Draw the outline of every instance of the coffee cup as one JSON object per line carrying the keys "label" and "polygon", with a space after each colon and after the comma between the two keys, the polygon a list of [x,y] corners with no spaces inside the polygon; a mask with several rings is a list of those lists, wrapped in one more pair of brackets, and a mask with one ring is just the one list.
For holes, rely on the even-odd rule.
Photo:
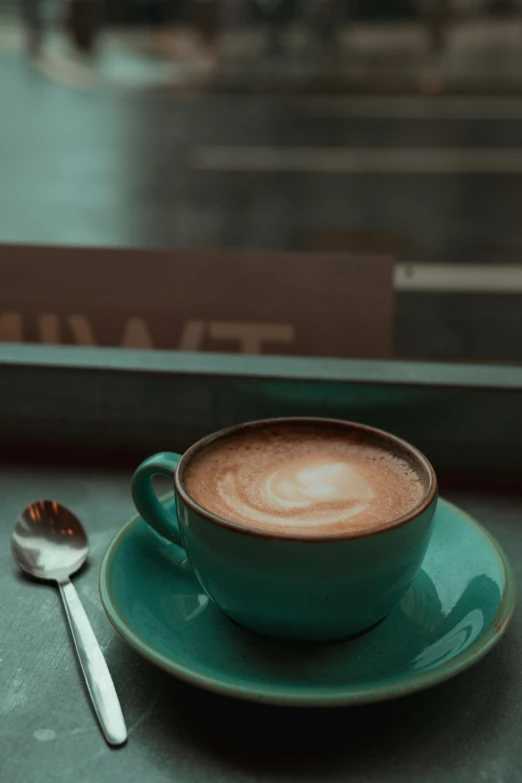
{"label": "coffee cup", "polygon": [[[132,494],[138,512],[154,531],[183,549],[203,589],[224,614],[246,628],[268,635],[306,641],[329,641],[357,635],[383,619],[404,594],[420,569],[429,542],[437,500],[437,478],[426,456],[404,440],[370,426],[339,420],[302,417],[249,422],[207,436],[190,447],[183,456],[166,451],[143,461],[132,478]],[[173,478],[177,517],[163,506],[152,488],[152,477],[158,474]]]}

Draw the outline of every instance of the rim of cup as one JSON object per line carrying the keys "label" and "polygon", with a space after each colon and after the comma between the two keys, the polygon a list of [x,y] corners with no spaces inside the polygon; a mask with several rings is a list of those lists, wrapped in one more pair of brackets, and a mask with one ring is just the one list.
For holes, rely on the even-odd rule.
{"label": "rim of cup", "polygon": [[[405,440],[397,436],[369,425],[339,419],[309,416],[277,417],[252,421],[224,428],[200,439],[185,451],[174,472],[174,484],[176,492],[185,505],[201,516],[218,525],[243,534],[265,539],[283,540],[305,543],[329,542],[372,537],[400,527],[414,520],[427,510],[437,496],[438,486],[436,475],[431,463],[421,451]],[[287,425],[308,426],[343,429],[352,434],[356,431],[366,436],[369,442],[378,445],[388,451],[401,457],[411,464],[421,477],[425,490],[422,498],[408,513],[369,529],[332,533],[320,533],[303,536],[286,530],[282,532],[257,530],[221,517],[198,504],[190,495],[183,484],[184,475],[192,460],[202,451],[221,439],[251,430],[267,428],[271,426]]]}

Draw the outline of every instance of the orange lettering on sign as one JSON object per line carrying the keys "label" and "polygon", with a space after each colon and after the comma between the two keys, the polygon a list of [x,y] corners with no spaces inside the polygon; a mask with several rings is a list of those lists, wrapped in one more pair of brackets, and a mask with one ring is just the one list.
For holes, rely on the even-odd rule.
{"label": "orange lettering on sign", "polygon": [[77,344],[83,346],[94,346],[97,344],[92,327],[88,318],[81,314],[73,314],[68,317],[69,325],[74,338]]}
{"label": "orange lettering on sign", "polygon": [[197,351],[202,349],[205,331],[205,322],[200,320],[190,320],[184,323],[178,347],[180,351]]}
{"label": "orange lettering on sign", "polygon": [[45,344],[58,344],[61,342],[60,337],[60,332],[58,316],[51,313],[44,313],[38,316],[38,322],[40,341]]}
{"label": "orange lettering on sign", "polygon": [[[293,324],[234,321],[207,321],[192,319],[183,324],[177,350],[186,351],[199,351],[204,349],[205,339],[238,343],[240,352],[251,354],[261,354],[266,343],[292,343],[296,337]],[[154,342],[147,321],[144,317],[131,316],[124,323],[120,345],[125,348],[154,349]],[[96,346],[98,341],[90,319],[82,313],[74,313],[64,317],[74,341],[79,346]],[[62,335],[59,315],[47,312],[37,315],[37,323],[40,342],[44,344],[60,344]],[[6,311],[0,314],[0,341],[23,342],[23,319],[20,313],[13,311]],[[105,338],[102,343],[108,344]]]}
{"label": "orange lettering on sign", "polygon": [[19,312],[7,311],[0,314],[0,341],[7,342],[22,342],[23,340],[22,318]]}
{"label": "orange lettering on sign", "polygon": [[214,321],[209,323],[209,336],[215,339],[224,340],[239,341],[241,348],[241,352],[249,354],[261,354],[263,343],[292,343],[294,339],[294,328],[292,324],[241,322],[224,322]]}
{"label": "orange lettering on sign", "polygon": [[152,349],[154,347],[152,338],[145,319],[141,317],[131,317],[126,322],[124,327],[121,345],[126,348]]}

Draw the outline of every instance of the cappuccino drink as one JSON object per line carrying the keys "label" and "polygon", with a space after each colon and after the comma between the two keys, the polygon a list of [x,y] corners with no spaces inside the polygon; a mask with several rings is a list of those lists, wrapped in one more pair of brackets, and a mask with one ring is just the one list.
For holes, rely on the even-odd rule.
{"label": "cappuccino drink", "polygon": [[423,480],[408,455],[369,434],[330,422],[308,423],[295,420],[291,423],[273,421],[261,426],[238,430],[209,444],[190,461],[184,479],[187,492],[198,505],[222,519],[259,533],[303,537],[364,535],[384,528],[413,512],[427,492]]}

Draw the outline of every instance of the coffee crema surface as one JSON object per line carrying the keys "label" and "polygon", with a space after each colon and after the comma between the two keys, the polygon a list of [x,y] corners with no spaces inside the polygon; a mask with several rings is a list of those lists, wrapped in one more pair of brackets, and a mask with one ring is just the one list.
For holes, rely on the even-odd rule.
{"label": "coffee crema surface", "polygon": [[222,518],[247,528],[262,532],[309,536],[361,532],[381,527],[413,510],[422,500],[426,491],[418,473],[408,460],[365,438],[361,432],[346,432],[340,427],[298,427],[290,425],[250,429],[219,439],[202,450],[188,465],[184,480],[189,495],[202,507]]}

